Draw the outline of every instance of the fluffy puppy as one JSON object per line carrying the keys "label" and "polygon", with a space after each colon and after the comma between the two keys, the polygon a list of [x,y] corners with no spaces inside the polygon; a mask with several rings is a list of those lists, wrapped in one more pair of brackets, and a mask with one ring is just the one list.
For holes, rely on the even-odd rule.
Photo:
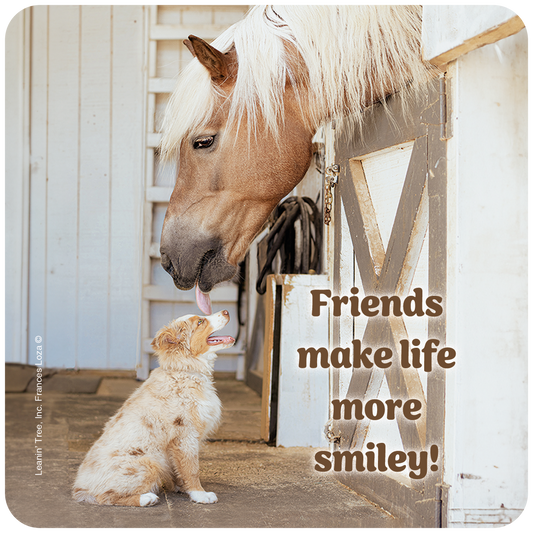
{"label": "fluffy puppy", "polygon": [[188,315],[175,320],[159,331],[152,344],[161,366],[150,373],[150,377],[129,398],[120,409],[105,425],[103,434],[90,449],[79,469],[72,492],[74,500],[106,505],[151,506],[158,502],[158,493],[163,486],[167,490],[183,491],[188,493],[191,500],[198,503],[214,503],[218,500],[214,492],[205,492],[199,480],[199,445],[219,424],[221,408],[213,383],[212,376],[216,351],[232,346],[235,342],[232,337],[211,335],[229,322],[229,312],[222,311],[207,317]]}

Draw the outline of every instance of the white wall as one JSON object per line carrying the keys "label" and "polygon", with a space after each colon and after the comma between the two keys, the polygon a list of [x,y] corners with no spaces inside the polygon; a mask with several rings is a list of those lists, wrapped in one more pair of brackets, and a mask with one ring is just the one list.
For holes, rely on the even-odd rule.
{"label": "white wall", "polygon": [[[133,368],[137,360],[140,327],[142,199],[144,168],[145,72],[144,8],[140,6],[40,6],[24,10],[32,19],[30,108],[31,116],[29,218],[29,275],[20,282],[29,286],[29,357],[23,349],[13,349],[6,354],[6,360],[35,363],[35,336],[43,337],[44,361],[46,367],[107,368]],[[21,175],[11,170],[21,163],[19,152],[7,152],[7,202],[12,201],[11,191]],[[19,230],[18,224],[7,228],[9,242]],[[27,266],[17,253],[13,260],[22,271]],[[8,330],[12,324],[10,304],[6,310]],[[27,221],[29,216],[16,207],[17,216]],[[14,281],[6,269],[7,287]]]}
{"label": "white wall", "polygon": [[[192,57],[181,42],[191,32],[211,40],[244,14],[248,6],[39,6],[21,11],[10,24],[7,34],[6,91],[7,112],[6,161],[6,251],[6,361],[35,363],[35,336],[43,337],[45,365],[57,367],[134,369],[141,361],[140,353],[163,324],[187,311],[181,304],[185,298],[195,310],[194,296],[175,289],[169,276],[161,269],[157,249],[166,204],[144,201],[159,185],[170,193],[175,176],[153,164],[159,118],[179,71]],[[236,335],[236,287],[231,285],[231,300],[223,305],[233,310],[232,326]],[[217,364],[228,363],[235,371],[236,356],[223,356]],[[143,226],[143,215],[151,223]],[[143,262],[147,267],[143,280]]]}
{"label": "white wall", "polygon": [[511,10],[503,6],[471,5],[431,5],[424,6],[423,25],[423,40],[425,57],[438,64],[447,63],[472,50],[515,33],[521,29],[524,25],[521,19]]}
{"label": "white wall", "polygon": [[[445,482],[449,484],[448,526],[471,526],[508,523],[515,520],[526,506],[527,490],[527,38],[525,29],[515,34],[516,26],[508,22],[513,13],[504,8],[489,6],[431,6],[425,9],[427,59],[455,46],[458,60],[444,67],[452,83],[453,137],[448,143],[449,173],[448,222],[448,289],[447,344],[457,349],[457,366],[447,373],[445,460]],[[501,28],[490,38],[496,42],[475,50],[471,46],[477,33],[501,23]],[[500,40],[494,39],[501,31],[511,36]],[[466,40],[471,51],[461,48],[461,39]]]}
{"label": "white wall", "polygon": [[29,164],[29,89],[28,85],[29,71],[29,55],[27,49],[29,41],[29,18],[24,11],[16,15],[10,23],[6,32],[6,71],[5,86],[6,90],[5,143],[6,154],[5,207],[6,238],[5,242],[6,334],[6,360],[16,362],[25,362],[27,334],[27,284],[28,252]]}

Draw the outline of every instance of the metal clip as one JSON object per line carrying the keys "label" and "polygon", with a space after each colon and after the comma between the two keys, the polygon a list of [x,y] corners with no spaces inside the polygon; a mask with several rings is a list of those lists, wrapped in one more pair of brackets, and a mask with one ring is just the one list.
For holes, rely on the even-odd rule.
{"label": "metal clip", "polygon": [[331,184],[332,188],[336,185],[338,181],[338,177],[340,170],[339,164],[335,164],[328,167],[327,166],[326,173],[326,179],[328,179]]}
{"label": "metal clip", "polygon": [[336,434],[337,430],[334,426],[334,421],[331,419],[329,419],[324,427],[324,434],[329,443],[340,444],[341,440],[341,436]]}

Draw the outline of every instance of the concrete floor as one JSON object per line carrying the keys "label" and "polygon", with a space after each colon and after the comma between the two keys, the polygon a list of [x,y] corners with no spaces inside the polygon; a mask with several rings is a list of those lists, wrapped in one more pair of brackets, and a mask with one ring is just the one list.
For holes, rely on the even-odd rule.
{"label": "concrete floor", "polygon": [[[223,404],[223,423],[211,440],[205,443],[201,453],[201,479],[205,490],[216,492],[219,502],[212,505],[192,504],[184,494],[164,493],[160,496],[161,504],[148,508],[106,507],[74,502],[71,498],[70,491],[78,467],[87,451],[100,434],[104,424],[139,383],[132,379],[98,378],[95,393],[54,392],[43,388],[43,419],[35,419],[37,404],[34,392],[15,392],[6,394],[6,501],[11,512],[21,523],[35,527],[342,527],[399,527],[400,522],[362,498],[330,476],[318,473],[313,469],[315,448],[276,448],[267,446],[259,437],[260,397],[240,381],[217,377],[217,388]],[[42,424],[43,470],[40,476],[36,466],[36,451],[37,424]],[[60,389],[75,390],[65,377],[58,381],[56,373],[56,383],[61,380]]]}

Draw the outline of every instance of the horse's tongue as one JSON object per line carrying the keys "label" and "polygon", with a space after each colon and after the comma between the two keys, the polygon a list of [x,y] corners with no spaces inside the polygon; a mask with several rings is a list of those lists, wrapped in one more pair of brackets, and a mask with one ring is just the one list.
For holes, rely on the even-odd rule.
{"label": "horse's tongue", "polygon": [[201,311],[206,315],[210,315],[212,312],[211,303],[210,299],[209,294],[202,293],[197,283],[196,288],[196,298],[197,304]]}

